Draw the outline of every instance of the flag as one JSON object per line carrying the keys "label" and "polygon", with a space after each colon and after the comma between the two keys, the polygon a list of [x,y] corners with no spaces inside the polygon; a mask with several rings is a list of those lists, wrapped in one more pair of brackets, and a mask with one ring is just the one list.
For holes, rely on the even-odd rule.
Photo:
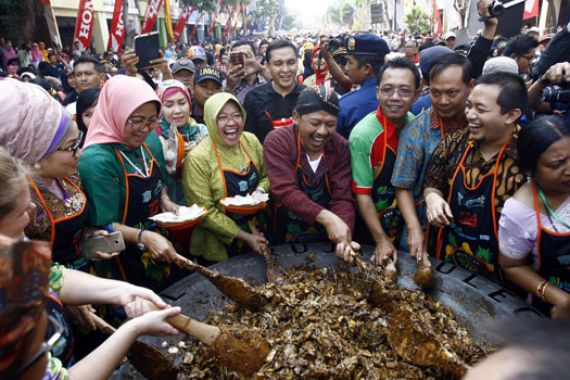
{"label": "flag", "polygon": [[523,16],[523,20],[529,19],[535,17],[537,17],[539,13],[539,0],[526,0],[525,3]]}
{"label": "flag", "polygon": [[175,28],[174,35],[174,41],[176,44],[179,40],[182,34],[190,16],[193,12],[194,11],[194,7],[193,6],[189,8],[188,7],[184,7],[181,14],[180,15]]}
{"label": "flag", "polygon": [[212,23],[208,32],[208,37],[212,34],[215,28],[216,23],[219,11],[220,11],[221,4],[222,0],[217,0],[217,4],[216,6],[214,15]]}
{"label": "flag", "polygon": [[199,25],[204,14],[204,13],[205,12],[201,11],[197,19],[193,30],[192,31],[190,38],[190,42],[191,42],[194,36],[197,32],[197,29],[201,26]]}
{"label": "flag", "polygon": [[432,0],[433,11],[432,18],[432,34],[433,32],[434,36],[440,36],[443,30],[443,27],[439,10],[436,0]]}
{"label": "flag", "polygon": [[109,38],[107,46],[107,50],[111,50],[118,54],[123,43],[126,33],[126,29],[124,24],[123,13],[123,0],[115,0],[115,4],[114,9]]}
{"label": "flag", "polygon": [[162,0],[148,0],[147,6],[144,17],[141,31],[143,34],[151,32],[156,21],[160,8],[162,4]]}
{"label": "flag", "polygon": [[171,41],[174,37],[171,14],[170,6],[170,2],[169,0],[165,0],[165,20],[166,30],[169,38]]}
{"label": "flag", "polygon": [[74,36],[74,42],[77,41],[79,42],[79,50],[82,51],[89,47],[91,43],[94,20],[93,4],[93,0],[81,0],[80,3],[77,18]]}

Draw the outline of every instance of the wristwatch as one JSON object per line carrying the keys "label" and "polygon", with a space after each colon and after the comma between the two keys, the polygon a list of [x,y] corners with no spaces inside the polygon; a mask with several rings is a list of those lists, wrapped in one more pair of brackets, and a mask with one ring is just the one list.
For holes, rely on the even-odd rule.
{"label": "wristwatch", "polygon": [[142,241],[142,235],[145,230],[144,231],[144,226],[140,231],[138,236],[138,240],[137,247],[141,252],[145,252],[146,251],[146,247],[144,243]]}

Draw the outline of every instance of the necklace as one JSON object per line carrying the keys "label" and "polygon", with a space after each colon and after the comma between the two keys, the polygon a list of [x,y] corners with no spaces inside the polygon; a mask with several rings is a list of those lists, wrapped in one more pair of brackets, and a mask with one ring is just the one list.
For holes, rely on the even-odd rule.
{"label": "necklace", "polygon": [[551,207],[544,193],[541,188],[537,186],[538,194],[541,199],[542,200],[545,207],[550,216],[560,223],[560,224],[569,229],[570,229],[570,224],[563,220]]}
{"label": "necklace", "polygon": [[141,145],[140,149],[144,167],[144,172],[136,165],[125,155],[123,151],[119,151],[119,152],[124,159],[134,168],[139,175],[145,178],[150,176],[148,165],[144,152],[143,148]]}

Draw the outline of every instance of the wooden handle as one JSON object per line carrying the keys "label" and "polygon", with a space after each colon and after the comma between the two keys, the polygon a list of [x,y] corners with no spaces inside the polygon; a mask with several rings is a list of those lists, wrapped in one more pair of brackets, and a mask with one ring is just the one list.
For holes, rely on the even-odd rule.
{"label": "wooden handle", "polygon": [[98,330],[107,335],[110,335],[112,334],[117,330],[107,322],[94,313],[93,312],[89,312],[90,317],[94,322]]}
{"label": "wooden handle", "polygon": [[200,273],[205,276],[211,278],[216,275],[210,270],[202,266],[179,254],[176,254],[175,262],[178,266],[186,269],[192,272],[196,272]]}
{"label": "wooden handle", "polygon": [[[167,319],[168,323],[179,330],[184,332],[194,337],[209,346],[213,344],[222,331],[216,326],[206,324],[195,320],[181,313]],[[160,310],[157,306],[152,303],[147,301],[148,307],[153,310]]]}

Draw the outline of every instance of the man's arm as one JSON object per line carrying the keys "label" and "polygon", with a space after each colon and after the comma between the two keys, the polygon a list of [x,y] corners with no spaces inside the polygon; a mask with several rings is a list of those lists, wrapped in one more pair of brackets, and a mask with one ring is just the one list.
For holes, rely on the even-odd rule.
{"label": "man's arm", "polygon": [[468,57],[471,62],[471,79],[477,79],[482,73],[484,64],[491,51],[492,46],[498,24],[498,20],[496,17],[488,18],[490,16],[489,7],[493,2],[495,0],[479,0],[477,3],[479,16],[486,18],[484,24],[484,28],[481,35],[469,51]]}

